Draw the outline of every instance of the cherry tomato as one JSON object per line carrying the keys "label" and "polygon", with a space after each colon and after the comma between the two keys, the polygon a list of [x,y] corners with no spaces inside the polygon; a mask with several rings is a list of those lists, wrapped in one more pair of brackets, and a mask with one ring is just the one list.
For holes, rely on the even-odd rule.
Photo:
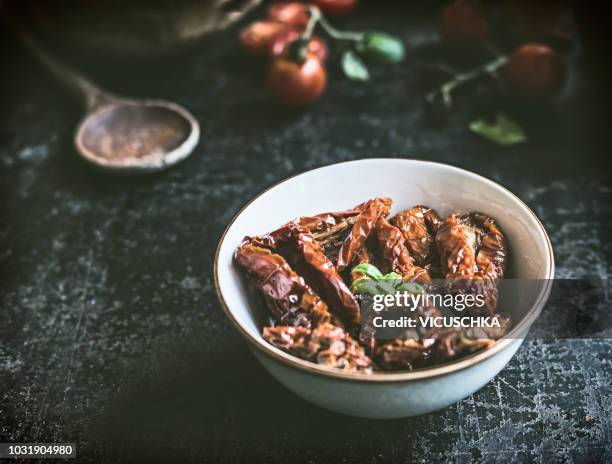
{"label": "cherry tomato", "polygon": [[268,17],[273,20],[302,28],[306,26],[309,21],[310,16],[309,13],[309,7],[307,4],[300,2],[281,2],[270,5],[268,9]]}
{"label": "cherry tomato", "polygon": [[478,4],[470,0],[455,0],[449,4],[443,9],[439,25],[440,31],[443,38],[450,44],[461,47],[472,46],[484,42],[488,36],[489,32],[487,21],[481,12]]}
{"label": "cherry tomato", "polygon": [[[299,38],[301,34],[299,31],[291,30],[276,37],[271,43],[270,54],[273,56],[278,56],[285,55],[288,51],[289,46]],[[310,40],[307,47],[307,54],[315,56],[322,62],[326,61],[328,54],[328,49],[324,40],[314,35]]]}
{"label": "cherry tomato", "polygon": [[567,77],[567,65],[565,59],[558,53],[548,46],[536,43],[529,43],[520,47],[511,55],[508,63],[504,69],[503,76],[513,94],[519,97],[530,100],[544,100],[553,98],[559,94],[564,87]]}
{"label": "cherry tomato", "polygon": [[347,14],[354,10],[358,2],[357,0],[311,0],[311,2],[319,8],[323,14],[331,16],[342,16]]}
{"label": "cherry tomato", "polygon": [[297,62],[284,57],[276,57],[270,64],[267,81],[270,91],[283,103],[292,106],[305,106],[313,103],[321,97],[326,85],[326,71],[319,59],[313,56],[308,56],[306,60],[302,63]]}
{"label": "cherry tomato", "polygon": [[242,45],[246,50],[256,55],[268,55],[272,41],[278,36],[291,29],[289,25],[275,21],[255,21],[240,32],[240,40]]}

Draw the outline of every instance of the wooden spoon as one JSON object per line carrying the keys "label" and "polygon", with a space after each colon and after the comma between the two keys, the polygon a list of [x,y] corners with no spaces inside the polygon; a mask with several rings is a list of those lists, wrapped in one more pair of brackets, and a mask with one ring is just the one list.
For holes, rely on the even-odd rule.
{"label": "wooden spoon", "polygon": [[63,82],[85,101],[86,113],[76,130],[74,141],[76,149],[85,160],[103,169],[120,173],[145,173],[163,170],[175,164],[190,155],[199,141],[200,127],[193,115],[183,107],[173,102],[153,99],[135,99],[114,95],[97,86],[74,70],[51,57],[36,41],[31,35],[21,33],[21,38],[30,51]]}

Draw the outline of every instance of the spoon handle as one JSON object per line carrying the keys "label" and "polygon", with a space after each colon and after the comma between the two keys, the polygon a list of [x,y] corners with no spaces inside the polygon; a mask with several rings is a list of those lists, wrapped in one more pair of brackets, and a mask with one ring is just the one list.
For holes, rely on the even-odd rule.
{"label": "spoon handle", "polygon": [[83,99],[88,109],[92,109],[109,103],[114,100],[109,94],[79,73],[71,67],[61,62],[47,52],[33,36],[23,29],[18,29],[18,33],[19,37],[28,50],[63,83],[76,94]]}

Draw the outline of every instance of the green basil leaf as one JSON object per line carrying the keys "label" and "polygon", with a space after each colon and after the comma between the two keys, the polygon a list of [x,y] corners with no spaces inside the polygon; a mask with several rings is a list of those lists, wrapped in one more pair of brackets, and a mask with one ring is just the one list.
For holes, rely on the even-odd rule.
{"label": "green basil leaf", "polygon": [[377,281],[374,280],[367,277],[363,277],[356,280],[351,286],[351,290],[355,293],[364,294],[368,294],[373,296],[381,293],[377,287]]}
{"label": "green basil leaf", "polygon": [[357,291],[365,282],[366,281],[373,280],[368,277],[361,277],[353,282],[351,285],[350,290],[355,293],[361,293]]}
{"label": "green basil leaf", "polygon": [[364,82],[368,81],[370,77],[369,72],[366,66],[358,55],[354,51],[348,50],[343,53],[341,60],[343,70],[346,76],[352,80],[357,81]]}
{"label": "green basil leaf", "polygon": [[399,291],[406,291],[413,294],[423,293],[425,292],[424,288],[420,285],[412,282],[406,282],[397,287],[398,292]]}
{"label": "green basil leaf", "polygon": [[397,273],[393,272],[390,272],[382,277],[382,279],[387,280],[399,280],[401,281],[403,277]]}
{"label": "green basil leaf", "polygon": [[389,283],[384,281],[384,280],[380,280],[376,282],[376,286],[379,294],[395,294],[396,292],[396,288],[392,285]]}
{"label": "green basil leaf", "polygon": [[482,119],[474,121],[469,125],[469,129],[476,134],[481,136],[501,146],[510,146],[525,142],[527,139],[523,129],[514,121],[502,113],[498,113],[495,123],[492,124]]}
{"label": "green basil leaf", "polygon": [[402,61],[405,54],[404,44],[397,38],[388,34],[378,32],[366,33],[363,38],[357,45],[357,51],[366,58],[375,61],[383,63],[396,63]]}
{"label": "green basil leaf", "polygon": [[368,276],[373,279],[380,279],[384,277],[381,271],[373,265],[368,263],[361,263],[353,268],[350,273],[362,273]]}
{"label": "green basil leaf", "polygon": [[402,284],[403,278],[400,274],[393,272],[391,272],[383,276],[382,280],[388,282],[392,285],[397,288],[398,285]]}

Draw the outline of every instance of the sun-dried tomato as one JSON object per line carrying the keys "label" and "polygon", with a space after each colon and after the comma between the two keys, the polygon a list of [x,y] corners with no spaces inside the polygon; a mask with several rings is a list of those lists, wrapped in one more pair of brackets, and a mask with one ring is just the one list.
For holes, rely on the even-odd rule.
{"label": "sun-dried tomato", "polygon": [[256,289],[260,292],[273,318],[281,324],[295,326],[311,327],[330,320],[330,316],[327,305],[305,282],[303,278],[297,275],[282,256],[273,253],[267,249],[245,243],[236,250],[235,257],[236,262],[243,268]]}
{"label": "sun-dried tomato", "polygon": [[507,240],[492,218],[480,213],[452,214],[440,225],[436,237],[436,241],[441,260],[441,266],[449,289],[477,292],[484,295],[486,300],[486,306],[490,314],[493,314],[497,305],[497,285],[503,277],[507,259],[508,249]]}
{"label": "sun-dried tomato", "polygon": [[408,210],[403,211],[394,216],[390,222],[395,226],[400,229],[406,241],[406,245],[415,263],[420,266],[424,266],[433,263],[437,255],[435,244],[435,236],[441,220],[435,210],[425,206],[416,206]]}
{"label": "sun-dried tomato", "polygon": [[336,266],[339,271],[341,271],[350,265],[355,255],[365,244],[377,221],[381,217],[386,217],[389,213],[392,204],[392,200],[388,198],[376,198],[366,203],[363,210],[359,215],[348,236],[342,245],[338,257]]}
{"label": "sun-dried tomato", "polygon": [[277,240],[277,249],[307,281],[326,301],[334,313],[343,321],[354,326],[358,325],[360,321],[360,311],[359,306],[354,296],[332,263],[324,253],[322,248],[309,231],[294,223],[290,223],[286,227],[287,232],[283,234],[282,240]]}
{"label": "sun-dried tomato", "polygon": [[386,272],[395,272],[403,276],[404,280],[425,283],[430,282],[430,277],[426,269],[415,265],[406,246],[404,237],[399,229],[391,224],[384,218],[379,218],[375,227],[376,238],[378,243],[378,247],[382,256],[383,261],[387,267]]}
{"label": "sun-dried tomato", "polygon": [[278,348],[302,358],[319,364],[337,368],[347,371],[358,371],[371,372],[373,363],[371,359],[366,355],[364,349],[342,328],[329,323],[323,323],[312,330],[287,326],[265,327],[263,333],[264,339]]}

